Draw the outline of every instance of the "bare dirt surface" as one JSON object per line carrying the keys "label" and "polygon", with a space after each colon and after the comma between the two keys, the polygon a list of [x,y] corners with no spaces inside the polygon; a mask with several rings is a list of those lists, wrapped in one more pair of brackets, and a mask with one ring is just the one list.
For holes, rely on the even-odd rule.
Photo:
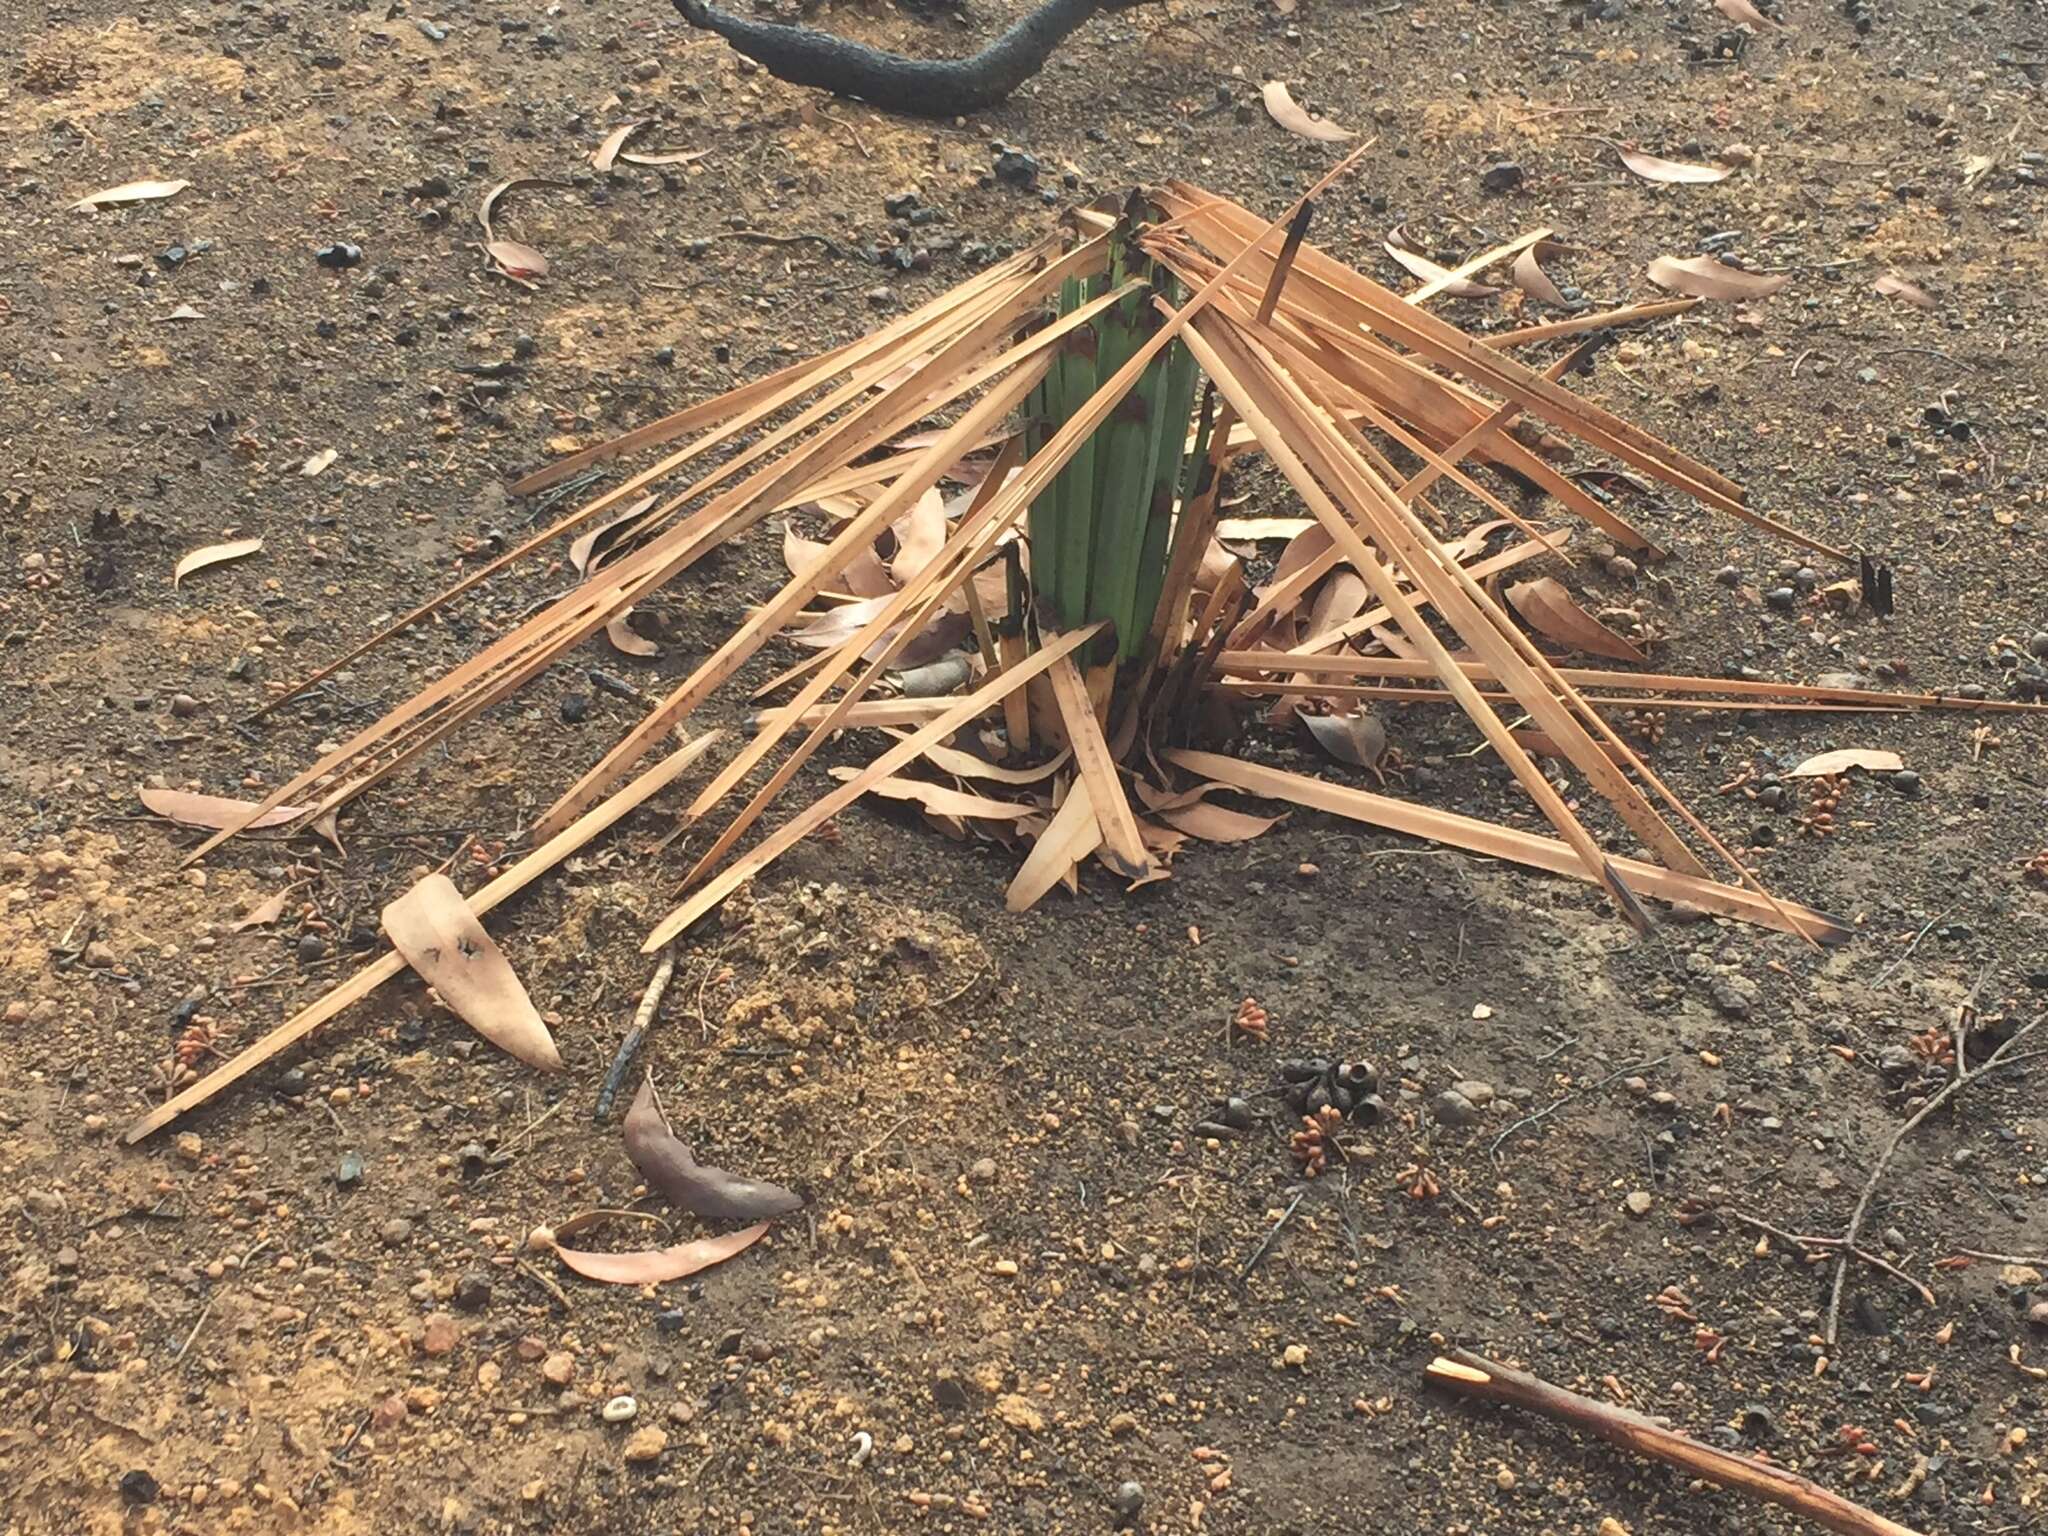
{"label": "bare dirt surface", "polygon": [[[0,428],[5,430],[0,768],[0,1506],[6,1531],[1106,1531],[1123,1515],[1144,1531],[1712,1532],[1790,1529],[1785,1519],[1521,1417],[1447,1403],[1420,1384],[1438,1342],[1464,1343],[1790,1464],[1924,1532],[2019,1532],[2048,1509],[2036,1269],[1948,1255],[2048,1253],[2042,1080],[2025,1068],[1969,1089],[1906,1142],[1865,1239],[1938,1299],[1855,1265],[1838,1350],[1817,1344],[1831,1268],[1685,1202],[1720,1203],[1796,1233],[1838,1233],[1879,1150],[1940,1075],[1908,1042],[1948,1026],[1980,973],[1984,1016],[2024,1023],[2048,1000],[2048,894],[2020,869],[2048,840],[2042,725],[1998,718],[1674,718],[1657,762],[1779,891],[1852,918],[1859,937],[1831,954],[1718,922],[1663,926],[1639,941],[1584,889],[1302,814],[1256,843],[1184,853],[1173,880],[1127,896],[1098,874],[1021,919],[1001,911],[1011,859],[862,807],[688,940],[647,1062],[699,1156],[804,1188],[812,1208],[735,1261],[653,1292],[588,1285],[524,1246],[530,1227],[636,1197],[615,1126],[590,1123],[598,1081],[647,977],[638,944],[684,868],[645,812],[491,922],[569,1064],[545,1079],[481,1044],[404,979],[200,1114],[132,1151],[116,1133],[166,1092],[178,1042],[201,1072],[363,963],[384,901],[451,857],[467,886],[632,719],[636,706],[563,667],[343,816],[343,845],[246,839],[183,871],[193,835],[140,812],[141,784],[256,796],[573,578],[538,561],[253,728],[252,708],[529,527],[508,475],[862,331],[1053,226],[1058,202],[1181,175],[1276,211],[1343,151],[1287,136],[1258,107],[1263,76],[1378,142],[1318,217],[1316,238],[1392,282],[1379,242],[1399,220],[1448,262],[1541,223],[1578,248],[1551,268],[1599,304],[1651,297],[1646,262],[1712,247],[1794,280],[1753,313],[1710,305],[1610,349],[1584,388],[1732,475],[1795,527],[1896,562],[1900,611],[1889,622],[1760,605],[1790,552],[1690,506],[1631,503],[1674,556],[1630,584],[1583,562],[1572,584],[1657,626],[1667,669],[1813,680],[1841,670],[2008,697],[2048,621],[2042,432],[2047,21],[2037,4],[1878,0],[1860,8],[1803,0],[1732,60],[1710,4],[1171,5],[1094,22],[1010,105],[968,125],[896,120],[752,73],[662,7],[241,4],[152,13],[19,5],[0,85]],[[1298,1180],[1275,1068],[1309,1054],[1372,1060],[1393,1113],[1318,1180]],[[669,593],[661,659],[580,658],[651,691],[713,645],[780,569],[765,531]],[[1919,792],[1853,777],[1829,839],[1719,784],[1843,744],[1903,752]],[[1431,803],[1528,821],[1459,718],[1417,707],[1388,718]],[[1013,13],[977,3],[969,22],[834,6],[813,20],[884,46],[961,53]],[[497,225],[553,264],[532,292],[485,273],[473,215],[487,188],[520,175]],[[1622,171],[1605,141],[1741,167],[1718,186],[1651,187]],[[705,151],[690,165],[589,169],[608,128],[645,116],[636,149]],[[145,176],[191,182],[176,198],[87,215],[76,199]],[[258,534],[262,553],[171,582],[186,551]],[[1038,191],[990,178],[998,140],[1037,157]],[[1255,755],[1340,777],[1306,742],[1253,736]],[[1270,1009],[1271,1046],[1225,1039],[1243,996]],[[893,232],[882,199],[913,187],[940,218]],[[1242,1140],[1197,1133],[1236,1094],[1254,1110]],[[1890,271],[1934,295],[1928,312],[1871,290]],[[1505,327],[1512,304],[1457,304],[1462,324]],[[1471,1116],[1438,1096],[1459,1081],[1490,1088]],[[1443,1192],[1412,1200],[1397,1174],[1415,1163]],[[1257,510],[1293,510],[1256,474]]]}

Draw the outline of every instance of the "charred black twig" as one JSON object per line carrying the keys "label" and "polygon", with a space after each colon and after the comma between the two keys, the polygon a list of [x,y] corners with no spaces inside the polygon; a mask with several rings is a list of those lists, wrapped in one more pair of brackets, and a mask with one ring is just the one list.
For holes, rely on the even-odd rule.
{"label": "charred black twig", "polygon": [[673,974],[675,961],[674,945],[663,948],[658,965],[646,988],[633,1020],[602,1082],[593,1115],[593,1121],[599,1123],[607,1119],[656,1014]]}
{"label": "charred black twig", "polygon": [[763,22],[733,15],[699,0],[674,0],[688,25],[720,34],[737,51],[785,81],[854,97],[886,110],[931,118],[967,115],[998,104],[1039,71],[1059,43],[1100,11],[1124,9],[1149,0],[1048,0],[984,48],[965,59],[929,60],[890,53],[807,27]]}

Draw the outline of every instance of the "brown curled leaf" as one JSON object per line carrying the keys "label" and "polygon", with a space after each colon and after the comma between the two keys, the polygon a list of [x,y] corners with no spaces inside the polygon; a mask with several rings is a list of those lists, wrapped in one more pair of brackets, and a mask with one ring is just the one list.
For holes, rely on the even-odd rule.
{"label": "brown curled leaf", "polygon": [[550,269],[547,258],[533,247],[520,242],[504,239],[493,239],[485,243],[485,252],[498,269],[506,275],[520,281],[527,281],[546,276]]}
{"label": "brown curled leaf", "polygon": [[1775,294],[1790,282],[1789,274],[1764,275],[1738,269],[1703,255],[1684,259],[1661,257],[1650,263],[1647,276],[1657,285],[1688,296],[1725,301],[1752,301]]}
{"label": "brown curled leaf", "polygon": [[1567,303],[1561,291],[1541,266],[1541,256],[1544,250],[1544,242],[1539,243],[1521,252],[1512,266],[1512,277],[1515,284],[1522,292],[1541,302],[1562,307]]}
{"label": "brown curled leaf", "polygon": [[1342,142],[1356,137],[1353,132],[1310,113],[1295,101],[1284,81],[1267,81],[1262,88],[1262,97],[1269,116],[1280,126],[1302,137],[1323,142]]}
{"label": "brown curled leaf", "polygon": [[1785,30],[1785,25],[1762,14],[1750,0],[1715,0],[1715,4],[1722,14],[1733,22],[1768,29]]}
{"label": "brown curled leaf", "polygon": [[687,1147],[672,1133],[656,1101],[651,1076],[646,1076],[624,1121],[623,1132],[628,1157],[650,1185],[674,1205],[704,1219],[714,1221],[769,1221],[794,1213],[805,1204],[803,1197],[783,1186],[698,1164]]}
{"label": "brown curled leaf", "polygon": [[1554,578],[1543,577],[1515,584],[1507,589],[1508,602],[1529,626],[1552,641],[1576,651],[1644,665],[1649,660],[1639,648],[1580,607]]}
{"label": "brown curled leaf", "polygon": [[617,1253],[570,1249],[555,1243],[552,1251],[567,1267],[586,1278],[605,1283],[625,1285],[655,1284],[684,1278],[735,1257],[758,1241],[768,1231],[768,1223],[762,1222],[742,1230],[659,1249]]}
{"label": "brown curled leaf", "polygon": [[609,133],[591,157],[591,163],[594,169],[600,173],[609,172],[617,161],[626,143],[652,120],[641,119],[617,127]]}
{"label": "brown curled leaf", "polygon": [[660,647],[654,642],[641,635],[630,626],[628,618],[632,610],[628,609],[607,622],[605,632],[608,643],[621,654],[642,659],[660,656]]}
{"label": "brown curled leaf", "polygon": [[259,904],[231,925],[231,931],[239,933],[255,927],[267,926],[277,921],[282,914],[290,892],[289,888],[275,894]]}
{"label": "brown curled leaf", "polygon": [[1348,715],[1301,716],[1303,722],[1326,752],[1339,760],[1354,766],[1374,768],[1387,751],[1388,739],[1384,725],[1370,709],[1361,709]]}
{"label": "brown curled leaf", "polygon": [[629,527],[655,504],[656,497],[648,495],[635,502],[626,512],[594,529],[587,531],[573,541],[569,550],[569,559],[579,575],[586,575],[637,530]]}

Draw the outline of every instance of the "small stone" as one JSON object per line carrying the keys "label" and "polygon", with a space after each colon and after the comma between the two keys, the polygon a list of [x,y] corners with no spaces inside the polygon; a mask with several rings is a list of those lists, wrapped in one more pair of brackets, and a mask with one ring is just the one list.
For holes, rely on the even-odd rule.
{"label": "small stone", "polygon": [[635,64],[630,72],[630,78],[637,83],[648,83],[657,78],[662,72],[662,64],[657,58],[647,58]]}
{"label": "small stone", "polygon": [[398,1393],[393,1393],[380,1401],[373,1410],[371,1416],[371,1427],[378,1431],[388,1430],[403,1422],[409,1411],[405,1397]]}
{"label": "small stone", "polygon": [[160,1486],[157,1479],[145,1469],[135,1469],[122,1474],[117,1486],[124,1500],[133,1505],[143,1506],[155,1503],[159,1496]]}
{"label": "small stone", "polygon": [[1632,582],[1636,579],[1639,573],[1639,567],[1635,561],[1625,556],[1617,555],[1605,562],[1605,569],[1608,574],[1618,580]]}
{"label": "small stone", "polygon": [[1647,1191],[1636,1190],[1630,1192],[1625,1199],[1625,1207],[1632,1216],[1640,1218],[1648,1215],[1654,1205],[1654,1196]]}
{"label": "small stone", "polygon": [[1796,590],[1788,585],[1770,589],[1765,595],[1765,603],[1773,609],[1782,612],[1792,612],[1796,604],[1797,596]]}
{"label": "small stone", "polygon": [[170,711],[174,717],[187,718],[197,713],[200,707],[199,701],[189,694],[181,692],[173,695],[169,703]]}
{"label": "small stone", "polygon": [[365,1163],[361,1155],[353,1150],[343,1154],[339,1161],[336,1174],[336,1184],[342,1187],[351,1187],[361,1182],[365,1174]]}
{"label": "small stone", "polygon": [[487,1360],[479,1365],[476,1378],[478,1388],[487,1393],[495,1389],[502,1379],[502,1367],[495,1362]]}
{"label": "small stone", "polygon": [[1517,1485],[1517,1478],[1513,1471],[1504,1464],[1498,1468],[1495,1477],[1496,1487],[1505,1492],[1512,1491]]}
{"label": "small stone", "polygon": [[575,1356],[565,1351],[557,1351],[547,1355],[541,1366],[541,1373],[545,1381],[558,1387],[567,1386],[574,1377],[576,1369]]}
{"label": "small stone", "polygon": [[870,307],[878,310],[890,308],[895,302],[894,291],[885,285],[868,290],[865,297]]}
{"label": "small stone", "polygon": [[1111,1503],[1114,1516],[1120,1529],[1134,1526],[1143,1508],[1145,1500],[1145,1491],[1141,1483],[1134,1480],[1127,1480],[1119,1484],[1113,1495]]}
{"label": "small stone", "polygon": [[348,270],[360,265],[363,259],[363,252],[359,246],[344,241],[320,247],[315,253],[316,262],[321,266],[333,270]]}
{"label": "small stone", "polygon": [[1035,186],[1041,168],[1036,158],[1020,150],[1003,146],[998,152],[993,166],[995,178],[1004,184],[1027,189]]}
{"label": "small stone", "polygon": [[296,946],[296,956],[300,964],[312,964],[322,959],[326,953],[326,942],[323,936],[315,932],[307,932],[300,937]]}
{"label": "small stone", "polygon": [[1110,1438],[1120,1438],[1136,1433],[1139,1428],[1138,1420],[1132,1412],[1124,1411],[1114,1415],[1106,1422],[1105,1429]]}
{"label": "small stone", "polygon": [[2035,633],[2028,639],[2027,648],[2030,654],[2038,659],[2048,659],[2048,630],[2042,630]]}
{"label": "small stone", "polygon": [[1739,587],[1742,582],[1742,573],[1739,567],[1729,563],[1715,571],[1713,580],[1729,589]]}
{"label": "small stone", "polygon": [[413,1227],[411,1220],[400,1217],[394,1217],[384,1222],[380,1227],[378,1233],[380,1242],[387,1247],[397,1247],[407,1242],[412,1235]]}
{"label": "small stone", "polygon": [[1008,1278],[1017,1276],[1021,1270],[1016,1260],[1005,1258],[996,1260],[992,1265],[992,1272],[998,1276]]}
{"label": "small stone", "polygon": [[189,1165],[197,1165],[203,1156],[204,1145],[201,1137],[195,1133],[187,1132],[177,1135],[175,1142],[175,1151],[180,1160]]}
{"label": "small stone", "polygon": [[1045,1424],[1044,1416],[1022,1395],[1012,1393],[1003,1396],[996,1403],[997,1415],[1010,1427],[1021,1432],[1035,1434],[1043,1431]]}
{"label": "small stone", "polygon": [[116,956],[111,946],[104,941],[94,940],[86,945],[82,958],[85,965],[95,969],[112,969],[116,964]]}
{"label": "small stone", "polygon": [[1482,1108],[1492,1102],[1497,1094],[1493,1084],[1482,1080],[1467,1079],[1458,1081],[1452,1085],[1452,1089],[1474,1105]]}
{"label": "small stone", "polygon": [[628,1394],[620,1394],[609,1399],[603,1406],[600,1413],[606,1423],[624,1423],[633,1420],[640,1410],[636,1398]]}
{"label": "small stone", "polygon": [[571,693],[562,698],[559,705],[560,718],[566,723],[574,724],[582,722],[588,716],[591,700],[589,694],[579,693]]}
{"label": "small stone", "polygon": [[1478,1122],[1480,1115],[1478,1108],[1464,1095],[1454,1090],[1445,1090],[1437,1095],[1433,1103],[1434,1111],[1439,1121],[1451,1127],[1468,1127]]}
{"label": "small stone", "polygon": [[457,1309],[473,1313],[480,1312],[487,1308],[492,1298],[492,1287],[488,1279],[476,1272],[468,1272],[458,1279],[453,1299]]}
{"label": "small stone", "polygon": [[1743,1018],[1748,1015],[1751,1005],[1751,996],[1740,986],[1728,978],[1716,980],[1709,989],[1710,997],[1717,1009],[1730,1018]]}
{"label": "small stone", "polygon": [[985,1156],[975,1161],[970,1167],[969,1176],[974,1183],[989,1184],[995,1180],[997,1173],[997,1166],[994,1158]]}
{"label": "small stone", "polygon": [[1300,1370],[1305,1369],[1308,1359],[1308,1348],[1298,1343],[1290,1343],[1283,1349],[1282,1364],[1284,1368]]}
{"label": "small stone", "polygon": [[1481,176],[1482,187],[1489,192],[1500,194],[1512,191],[1521,186],[1525,179],[1525,172],[1519,164],[1510,160],[1502,160],[1491,165]]}
{"label": "small stone", "polygon": [[453,1351],[459,1339],[458,1329],[454,1319],[446,1313],[437,1312],[428,1316],[424,1323],[421,1342],[422,1352],[431,1357],[445,1356]]}
{"label": "small stone", "polygon": [[892,218],[906,218],[922,206],[920,194],[915,188],[903,190],[883,197],[884,214]]}
{"label": "small stone", "polygon": [[657,1461],[666,1449],[668,1437],[665,1431],[653,1426],[637,1429],[626,1441],[622,1452],[624,1460],[630,1464],[647,1464]]}
{"label": "small stone", "polygon": [[1917,796],[1920,790],[1922,782],[1920,774],[1908,768],[1890,773],[1886,781],[1891,789],[1903,796],[1910,798]]}
{"label": "small stone", "polygon": [[2032,1304],[2027,1314],[2029,1323],[2036,1329],[2048,1330],[2048,1301],[2040,1301]]}

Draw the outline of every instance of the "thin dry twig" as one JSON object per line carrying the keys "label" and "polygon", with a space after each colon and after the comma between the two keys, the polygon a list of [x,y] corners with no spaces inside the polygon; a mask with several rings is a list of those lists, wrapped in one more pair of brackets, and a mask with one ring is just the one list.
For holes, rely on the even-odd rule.
{"label": "thin dry twig", "polygon": [[1638,1074],[1669,1060],[1674,1053],[1667,1053],[1663,1056],[1620,1068],[1595,1082],[1566,1094],[1537,1111],[1516,1121],[1496,1136],[1489,1146],[1489,1157],[1498,1160],[1501,1146],[1515,1133],[1539,1123],[1574,1101],[1626,1076]]}
{"label": "thin dry twig", "polygon": [[[1931,1097],[1928,1102],[1896,1131],[1875,1163],[1853,1211],[1843,1239],[1845,1251],[1853,1249],[1872,1200],[1900,1146],[1910,1133],[1963,1089],[2002,1069],[2042,1053],[2028,1052],[2018,1056],[2010,1055],[2011,1047],[2031,1033],[2048,1015],[2042,1015],[2025,1024],[2004,1042],[1977,1068],[1968,1068],[1963,1054],[1957,1056],[1957,1076]],[[1840,1309],[1850,1254],[1846,1252],[1836,1263],[1823,1337],[1831,1347],[1837,1340]]]}

